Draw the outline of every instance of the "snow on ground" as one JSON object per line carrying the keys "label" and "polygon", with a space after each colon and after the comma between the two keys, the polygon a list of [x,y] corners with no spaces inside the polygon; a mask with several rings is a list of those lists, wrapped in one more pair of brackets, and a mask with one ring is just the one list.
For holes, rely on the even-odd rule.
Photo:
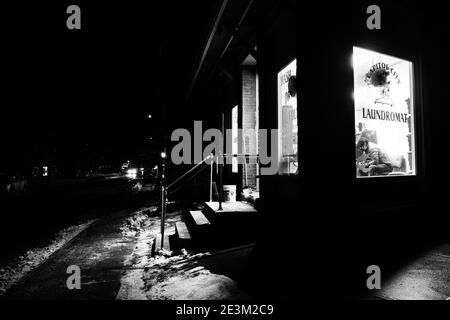
{"label": "snow on ground", "polygon": [[[121,279],[121,287],[115,299],[124,300],[205,300],[250,299],[248,295],[239,289],[236,282],[230,278],[223,275],[213,273],[201,265],[201,258],[212,257],[211,253],[199,253],[191,255],[184,249],[180,250],[178,255],[171,256],[173,252],[159,251],[155,257],[151,257],[151,249],[155,238],[160,232],[160,216],[149,217],[140,211],[127,220],[123,228],[123,236],[137,236],[137,244],[131,255],[126,260],[124,272]],[[173,234],[175,230],[175,223],[181,220],[182,211],[175,211],[167,214],[166,221],[166,234]]]}
{"label": "snow on ground", "polygon": [[[154,206],[149,208],[141,210],[126,220],[122,230],[123,237],[137,237],[136,245],[130,256],[128,256],[124,264],[125,270],[121,279],[121,286],[116,297],[117,300],[146,300],[143,278],[144,272],[144,267],[148,266],[155,258],[150,257],[154,239],[160,232],[161,224],[160,217],[157,211],[157,207]],[[165,226],[166,232],[173,233],[175,229],[175,223],[181,220],[181,211],[175,211],[167,214]],[[172,254],[167,252],[162,254],[162,256]]]}
{"label": "snow on ground", "polygon": [[247,202],[251,204],[255,204],[257,200],[260,196],[258,191],[254,188],[250,187],[244,187],[244,188],[241,194],[242,199]]}
{"label": "snow on ground", "polygon": [[252,298],[240,289],[235,281],[226,276],[214,273],[202,266],[201,262],[204,257],[214,257],[209,253],[199,253],[201,254],[178,256],[167,258],[161,258],[156,260],[146,268],[144,279],[146,295],[149,300],[245,300]]}
{"label": "snow on ground", "polygon": [[151,249],[154,241],[150,230],[144,230],[139,233],[136,246],[131,255],[128,256],[124,264],[125,270],[121,278],[121,286],[115,300],[146,300],[146,296],[142,289],[144,285],[142,278],[143,266],[147,264],[151,258]]}
{"label": "snow on ground", "polygon": [[62,247],[81,232],[94,223],[97,220],[90,220],[82,224],[72,226],[59,231],[49,245],[42,247],[33,249],[28,251],[23,255],[2,266],[0,270],[0,296],[6,292],[10,287],[16,283],[29,272],[37,267],[46,260],[56,251]]}
{"label": "snow on ground", "polygon": [[156,189],[156,185],[153,183],[144,183],[140,181],[139,181],[132,183],[130,186],[131,190],[139,192],[148,192],[152,191]]}

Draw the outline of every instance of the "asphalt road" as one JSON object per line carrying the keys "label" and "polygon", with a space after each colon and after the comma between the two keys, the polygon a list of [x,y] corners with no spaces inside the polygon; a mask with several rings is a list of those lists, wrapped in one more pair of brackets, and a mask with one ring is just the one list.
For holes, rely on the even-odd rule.
{"label": "asphalt road", "polygon": [[131,187],[134,182],[124,176],[109,176],[75,180],[59,180],[37,185],[25,194],[19,194],[3,198],[0,202],[0,217],[1,221],[0,242],[0,265],[11,258],[32,248],[46,244],[56,232],[71,225],[81,223],[94,218],[104,218],[120,210],[142,206],[145,202],[151,200],[152,195],[147,192],[136,192]]}

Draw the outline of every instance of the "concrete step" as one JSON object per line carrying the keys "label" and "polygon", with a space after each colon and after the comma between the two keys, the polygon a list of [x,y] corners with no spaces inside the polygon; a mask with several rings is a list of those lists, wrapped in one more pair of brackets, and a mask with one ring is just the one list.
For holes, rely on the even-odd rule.
{"label": "concrete step", "polygon": [[205,210],[211,213],[215,213],[223,215],[226,214],[228,215],[233,214],[238,214],[242,216],[248,215],[249,216],[257,216],[257,211],[254,206],[248,203],[242,201],[230,202],[222,202],[222,210],[218,212],[219,206],[219,202],[214,201],[212,202],[204,202]]}
{"label": "concrete step", "polygon": [[175,226],[177,238],[181,240],[191,240],[191,236],[187,227],[185,223],[181,221],[177,222],[176,222]]}
{"label": "concrete step", "polygon": [[193,247],[197,249],[204,249],[213,243],[215,236],[214,231],[214,227],[207,217],[199,210],[189,210],[189,213],[187,215],[187,226],[193,240],[192,241]]}
{"label": "concrete step", "polygon": [[[161,238],[162,240],[161,234],[158,234],[154,242],[153,243],[152,255],[154,255],[157,251],[161,249]],[[170,235],[166,233],[164,236],[163,250],[164,249],[168,251],[171,251],[171,249],[169,237]]]}
{"label": "concrete step", "polygon": [[201,211],[196,211],[193,210],[189,211],[190,215],[194,222],[197,227],[199,226],[210,225],[211,223]]}
{"label": "concrete step", "polygon": [[177,249],[183,249],[181,248],[190,249],[192,248],[192,242],[191,235],[185,223],[181,221],[178,222],[176,222],[175,227],[176,232],[175,230],[176,243]]}
{"label": "concrete step", "polygon": [[205,202],[202,212],[210,223],[210,227],[194,228],[199,231],[201,240],[197,242],[197,233],[195,233],[194,241],[200,246],[209,246],[215,248],[225,248],[231,246],[236,246],[256,242],[258,234],[260,221],[260,216],[255,208],[250,204],[243,202],[226,202],[222,203],[223,210],[218,211],[219,202]]}

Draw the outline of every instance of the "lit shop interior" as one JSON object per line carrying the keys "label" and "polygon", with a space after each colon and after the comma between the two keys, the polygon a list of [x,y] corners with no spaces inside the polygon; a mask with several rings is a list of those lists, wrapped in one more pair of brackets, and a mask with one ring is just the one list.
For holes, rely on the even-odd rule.
{"label": "lit shop interior", "polygon": [[[372,176],[415,175],[414,113],[413,84],[413,66],[411,62],[387,55],[372,51],[354,47],[353,54],[355,114],[356,161],[357,177]],[[362,150],[365,146],[366,150]]]}

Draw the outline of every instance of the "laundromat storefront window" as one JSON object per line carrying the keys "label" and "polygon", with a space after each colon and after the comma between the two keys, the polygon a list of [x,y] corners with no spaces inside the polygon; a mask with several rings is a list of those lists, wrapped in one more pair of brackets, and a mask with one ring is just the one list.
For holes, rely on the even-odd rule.
{"label": "laundromat storefront window", "polygon": [[355,126],[356,166],[356,177],[366,177],[410,175],[416,175],[415,155],[413,83],[413,64],[409,61],[365,49],[353,47]]}
{"label": "laundromat storefront window", "polygon": [[296,74],[297,68],[296,60],[293,60],[280,71],[277,78],[278,84],[278,110],[279,146],[279,174],[291,175],[298,174],[298,133],[297,110]]}

